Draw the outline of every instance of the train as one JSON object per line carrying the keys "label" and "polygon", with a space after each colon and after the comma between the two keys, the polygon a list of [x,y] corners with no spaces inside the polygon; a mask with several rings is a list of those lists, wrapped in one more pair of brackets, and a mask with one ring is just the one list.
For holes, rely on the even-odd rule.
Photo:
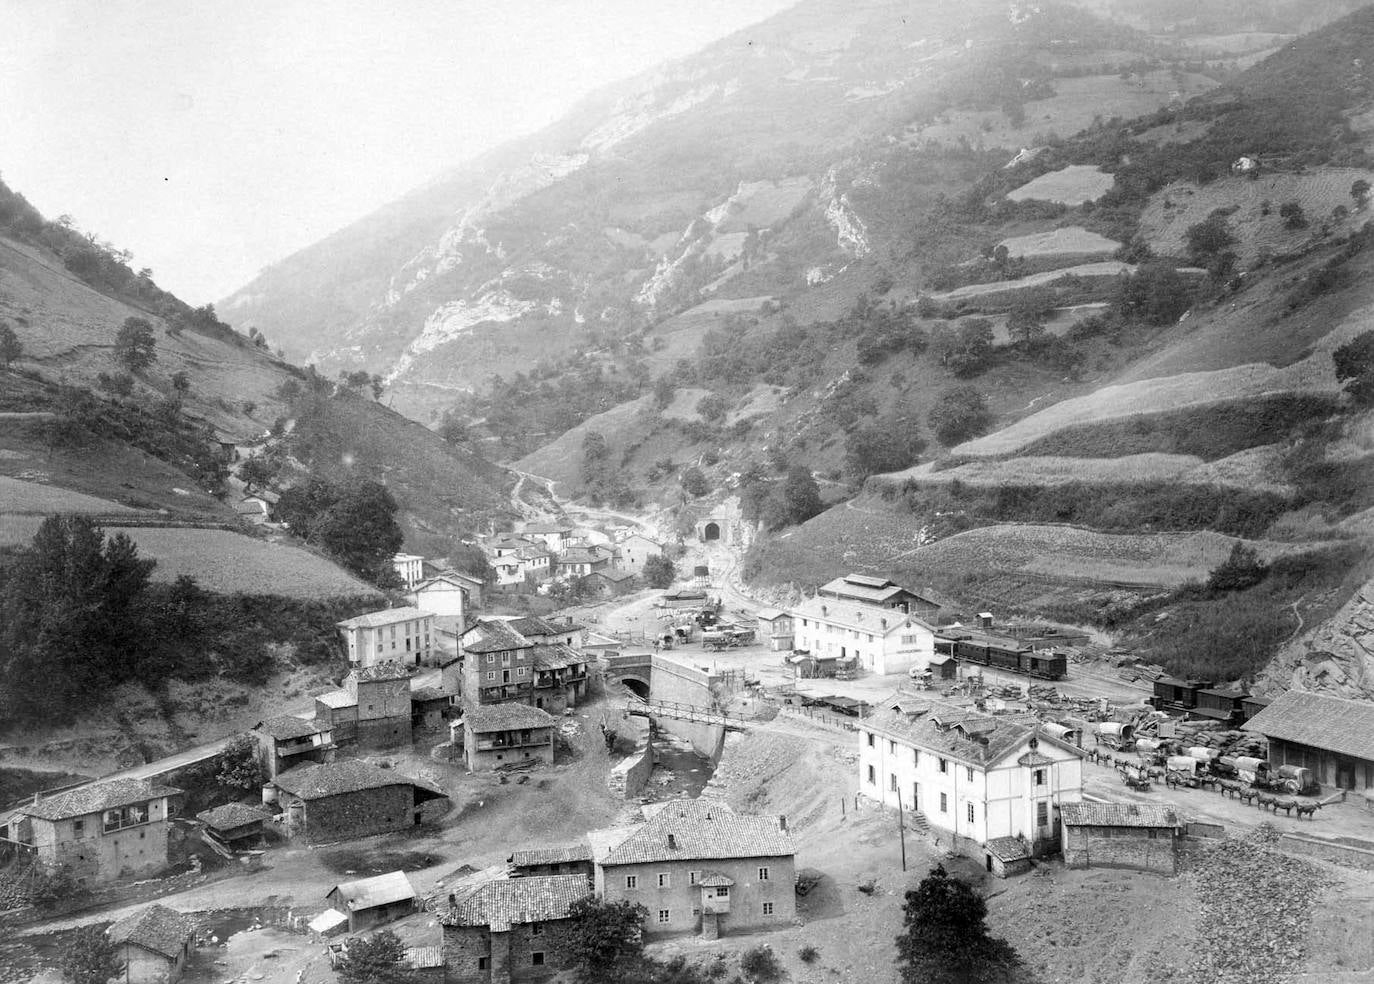
{"label": "train", "polygon": [[1053,650],[1035,650],[1016,641],[978,633],[961,632],[956,634],[943,634],[936,637],[935,649],[938,654],[955,657],[959,661],[1054,681],[1067,678],[1067,657],[1061,652]]}

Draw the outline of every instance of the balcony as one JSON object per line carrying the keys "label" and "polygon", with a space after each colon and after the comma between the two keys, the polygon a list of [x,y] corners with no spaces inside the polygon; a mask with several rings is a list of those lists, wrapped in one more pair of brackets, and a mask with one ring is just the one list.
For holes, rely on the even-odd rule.
{"label": "balcony", "polygon": [[476,750],[480,752],[505,750],[517,748],[545,746],[549,744],[549,736],[546,728],[528,733],[509,733],[497,738],[483,739],[479,738],[476,742]]}
{"label": "balcony", "polygon": [[276,745],[277,755],[283,757],[306,753],[313,751],[331,749],[335,747],[333,741],[316,741],[308,738],[298,740],[278,741]]}
{"label": "balcony", "polygon": [[729,896],[721,897],[715,896],[709,889],[703,898],[702,911],[706,914],[728,914],[731,909],[731,900]]}

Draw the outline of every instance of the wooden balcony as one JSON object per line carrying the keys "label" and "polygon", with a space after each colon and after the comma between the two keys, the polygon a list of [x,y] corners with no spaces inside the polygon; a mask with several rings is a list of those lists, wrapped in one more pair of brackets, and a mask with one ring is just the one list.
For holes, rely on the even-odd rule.
{"label": "wooden balcony", "polygon": [[718,897],[709,891],[703,898],[702,909],[703,913],[708,914],[728,914],[731,910],[731,900],[729,896],[722,897]]}

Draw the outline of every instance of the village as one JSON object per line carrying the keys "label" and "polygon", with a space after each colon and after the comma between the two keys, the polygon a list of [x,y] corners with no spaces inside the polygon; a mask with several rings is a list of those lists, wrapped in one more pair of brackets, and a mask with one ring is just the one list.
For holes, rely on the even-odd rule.
{"label": "village", "polygon": [[[484,537],[495,583],[403,553],[393,558],[404,601],[337,624],[348,667],[340,687],[315,694],[311,711],[267,716],[241,738],[258,781],[240,797],[185,813],[182,758],[7,804],[0,850],[11,877],[4,920],[16,960],[31,960],[76,926],[107,923],[130,982],[328,981],[350,941],[384,929],[403,938],[409,967],[438,982],[546,980],[568,964],[558,929],[585,897],[642,904],[650,948],[717,960],[763,941],[779,951],[817,946],[837,970],[867,960],[879,981],[891,969],[856,947],[854,918],[892,920],[900,906],[879,898],[940,861],[982,880],[1130,876],[1140,892],[1177,878],[1197,846],[1260,828],[1286,851],[1365,871],[1374,866],[1374,706],[1295,690],[1271,700],[1207,680],[1176,680],[1072,626],[997,619],[879,577],[842,572],[786,609],[750,603],[720,569],[722,527],[710,521],[670,548],[638,528],[590,529],[556,521]],[[24,904],[23,879],[60,867],[99,904],[56,914]],[[509,613],[515,593],[574,578],[586,581],[581,608],[542,615]],[[665,548],[694,572],[663,589],[644,588],[643,572],[665,562]],[[822,968],[792,960],[798,979]]]}

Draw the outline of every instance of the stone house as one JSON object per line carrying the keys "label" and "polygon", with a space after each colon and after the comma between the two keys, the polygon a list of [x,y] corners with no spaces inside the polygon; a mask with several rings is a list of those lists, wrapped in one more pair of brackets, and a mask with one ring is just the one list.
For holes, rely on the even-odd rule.
{"label": "stone house", "polygon": [[541,546],[532,546],[520,549],[515,556],[519,563],[519,573],[525,581],[541,582],[550,579],[553,575],[555,556],[553,552]]}
{"label": "stone house", "polygon": [[315,726],[329,730],[338,745],[356,743],[365,748],[385,748],[410,743],[412,739],[412,705],[409,673],[402,664],[392,662],[374,664],[351,670],[344,680],[343,689],[316,696]]}
{"label": "stone house", "polygon": [[308,720],[288,715],[283,715],[266,719],[254,726],[251,732],[257,751],[257,756],[267,778],[273,778],[280,772],[293,766],[309,762],[320,763],[328,760],[334,752],[333,732],[323,717]]}
{"label": "stone house", "polygon": [[569,548],[558,557],[555,568],[555,576],[562,578],[582,577],[598,571],[610,569],[614,553],[608,548],[599,546]]}
{"label": "stone house", "polygon": [[663,555],[663,545],[642,533],[634,532],[620,539],[616,543],[619,553],[617,566],[623,571],[639,575],[644,569],[645,564],[650,557]]}
{"label": "stone house", "polygon": [[337,623],[343,638],[350,666],[365,667],[381,662],[398,661],[416,666],[431,663],[434,653],[434,613],[407,606],[372,612]]}
{"label": "stone house", "polygon": [[555,554],[560,554],[581,541],[576,534],[575,527],[570,524],[530,522],[525,524],[519,535],[528,540],[537,540],[548,550]]}
{"label": "stone house", "polygon": [[728,932],[770,929],[790,924],[795,916],[795,848],[784,817],[736,814],[723,802],[700,800],[676,800],[643,807],[647,822],[638,825],[590,832],[596,894],[609,901],[626,900],[644,905],[649,913],[644,932],[650,936],[696,933],[711,939]]}
{"label": "stone house", "polygon": [[400,579],[407,591],[412,590],[424,579],[424,560],[423,556],[402,553],[398,553],[392,557],[392,568]]}
{"label": "stone house", "polygon": [[176,984],[181,978],[194,949],[196,925],[188,916],[158,904],[152,904],[130,914],[110,925],[106,931],[108,939],[114,944],[117,958],[125,966],[117,979],[128,984]]}
{"label": "stone house", "polygon": [[549,644],[560,643],[574,649],[583,648],[587,634],[586,627],[574,621],[571,616],[553,617],[543,617],[528,615],[507,620],[507,626],[531,642],[537,644]]}
{"label": "stone house", "polygon": [[66,866],[77,879],[96,882],[155,873],[166,867],[169,820],[177,797],[183,790],[136,779],[119,779],[91,784],[45,797],[36,794],[32,802],[17,807],[9,817],[8,839],[32,847],[39,861],[54,866]]}
{"label": "stone house", "polygon": [[574,844],[542,848],[518,850],[512,853],[508,859],[511,877],[524,877],[558,875],[582,875],[591,882],[593,875],[592,855],[590,845],[583,841]]}
{"label": "stone house", "polygon": [[1173,809],[1162,805],[1079,802],[1064,804],[1062,811],[1064,860],[1069,867],[1114,867],[1139,869],[1170,875],[1177,874],[1179,844],[1185,824]]}
{"label": "stone house", "polygon": [[589,657],[562,643],[536,644],[533,651],[535,677],[533,695],[534,706],[559,715],[570,707],[574,707],[588,694],[588,673]]}
{"label": "stone house", "polygon": [[554,731],[558,720],[542,710],[520,703],[487,704],[466,704],[463,716],[464,757],[469,771],[484,771],[519,764],[543,763],[550,764],[554,761]]}
{"label": "stone house", "polygon": [[627,570],[606,569],[593,572],[584,576],[584,582],[595,595],[605,598],[615,597],[636,588],[638,575]]}
{"label": "stone house", "polygon": [[464,701],[480,704],[514,701],[529,702],[532,698],[534,679],[533,651],[534,643],[512,628],[506,620],[480,619],[462,636],[463,692]]}
{"label": "stone house", "polygon": [[411,704],[411,733],[441,730],[445,728],[451,708],[457,700],[456,693],[450,693],[442,688],[425,687],[412,690],[410,694]]}
{"label": "stone house", "polygon": [[447,907],[439,910],[439,921],[442,927],[444,960],[447,981],[480,984],[507,984],[550,979],[567,960],[560,944],[560,931],[575,902],[592,894],[589,879],[579,874],[492,880],[449,895]]}
{"label": "stone house", "polygon": [[1374,704],[1290,689],[1277,696],[1244,724],[1244,729],[1264,735],[1268,740],[1268,758],[1272,770],[1286,765],[1310,769],[1317,782],[1324,786],[1350,790],[1374,790]]}
{"label": "stone house", "polygon": [[449,798],[442,790],[428,782],[358,760],[342,760],[330,763],[303,766],[281,774],[264,789],[265,802],[277,802],[279,811],[285,815],[288,831],[312,844],[359,838],[375,834],[406,830],[424,820],[424,804]]}
{"label": "stone house", "polygon": [[325,895],[331,906],[348,917],[348,932],[359,932],[403,917],[415,911],[417,902],[416,892],[403,871],[393,872],[338,884]]}
{"label": "stone house", "polygon": [[272,520],[272,504],[264,497],[260,495],[246,496],[234,504],[234,510],[237,516],[242,520],[257,526],[264,526],[270,524]]}
{"label": "stone house", "polygon": [[887,806],[921,813],[937,835],[947,835],[957,846],[984,855],[983,845],[996,838],[1021,838],[1029,842],[1035,857],[1058,850],[1059,815],[1063,805],[1082,800],[1082,763],[1080,750],[1041,731],[1034,717],[984,715],[956,705],[922,698],[901,696],[877,707],[872,715],[858,722],[860,793]]}
{"label": "stone house", "polygon": [[862,669],[878,675],[907,673],[914,667],[922,670],[934,659],[935,635],[932,626],[916,616],[904,613],[900,609],[867,602],[819,595],[801,603],[790,610],[795,648],[808,651],[819,657],[843,660],[856,659]]}

